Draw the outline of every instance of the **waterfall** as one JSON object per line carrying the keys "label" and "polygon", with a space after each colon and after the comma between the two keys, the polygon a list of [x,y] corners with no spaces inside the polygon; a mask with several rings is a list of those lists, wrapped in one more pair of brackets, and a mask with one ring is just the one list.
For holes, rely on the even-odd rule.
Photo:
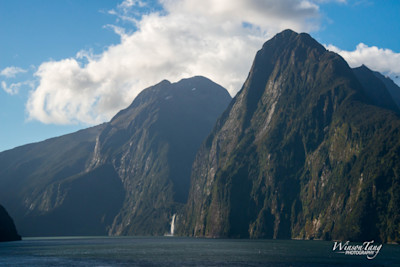
{"label": "waterfall", "polygon": [[175,213],[172,217],[170,232],[170,235],[172,236],[174,235],[175,223],[175,219],[176,215]]}

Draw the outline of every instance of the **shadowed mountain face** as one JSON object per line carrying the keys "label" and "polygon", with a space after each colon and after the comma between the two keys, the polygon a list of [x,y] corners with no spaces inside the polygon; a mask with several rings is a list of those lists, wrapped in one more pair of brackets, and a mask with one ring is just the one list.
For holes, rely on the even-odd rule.
{"label": "shadowed mountain face", "polygon": [[181,234],[196,236],[219,237],[284,238],[400,241],[400,121],[398,111],[382,82],[376,81],[380,94],[372,95],[372,87],[367,87],[368,79],[373,79],[369,70],[352,70],[340,56],[327,50],[308,35],[287,30],[270,39],[257,54],[247,80],[228,108],[217,122],[215,127],[198,152],[193,166],[191,187],[185,214],[179,228]]}
{"label": "shadowed mountain face", "polygon": [[161,235],[169,232],[172,217],[186,202],[190,184],[190,177],[191,167],[196,153],[202,141],[211,130],[217,118],[227,106],[231,99],[226,90],[207,79],[202,77],[194,77],[174,84],[164,81],[146,90],[137,97],[130,107],[115,116],[100,135],[97,142],[93,163],[93,168],[106,164],[111,164],[117,172],[124,186],[126,193],[122,209],[119,212],[110,230],[110,234],[147,235]]}
{"label": "shadowed mountain face", "polygon": [[388,90],[396,104],[400,109],[400,87],[396,84],[390,78],[386,77],[380,73],[378,72],[373,72],[375,76],[381,80],[384,84]]}
{"label": "shadowed mountain face", "polygon": [[139,235],[168,233],[172,217],[186,201],[189,188],[191,166],[196,152],[202,141],[210,131],[217,118],[227,106],[231,98],[225,89],[203,77],[193,77],[173,84],[164,81],[143,91],[128,108],[120,112],[108,123],[67,135],[13,149],[0,153],[0,202],[6,204],[15,220],[22,236],[69,235],[141,234]]}
{"label": "shadowed mountain face", "polygon": [[[85,225],[85,220],[91,218],[91,213],[86,213],[87,209],[81,202],[84,195],[79,199],[70,199],[74,191],[79,190],[81,178],[87,176],[88,161],[92,156],[95,145],[96,137],[104,129],[105,125],[98,126],[67,135],[47,140],[39,143],[31,144],[0,153],[0,201],[7,207],[15,222],[22,236],[63,235],[69,234],[74,236],[83,232],[75,229],[71,225]],[[85,229],[101,229],[101,217],[106,211],[100,206],[93,206],[101,216],[96,219],[99,223]],[[99,184],[95,183],[88,189],[88,196],[93,191],[103,191]],[[123,190],[120,182],[115,176],[106,178],[113,182]],[[58,218],[58,211],[64,209],[63,216]],[[121,205],[122,200],[112,204],[116,206]],[[70,203],[69,209],[65,210],[65,203]],[[88,234],[97,234],[96,230],[91,230]],[[85,214],[85,216],[76,216],[75,212],[80,215]],[[104,199],[109,198],[104,195]],[[101,233],[105,233],[104,229]]]}
{"label": "shadowed mountain face", "polygon": [[[390,80],[381,75],[382,77],[379,76],[378,73],[372,71],[364,65],[358,68],[354,68],[353,71],[358,79],[362,85],[365,93],[369,98],[372,104],[383,108],[391,110],[395,112],[399,112],[399,108],[396,103],[390,92],[389,87],[386,86],[387,83],[388,85]],[[400,87],[399,90],[400,93]]]}
{"label": "shadowed mountain face", "polygon": [[0,205],[0,242],[21,240],[21,238],[18,234],[14,223],[12,219],[2,205]]}

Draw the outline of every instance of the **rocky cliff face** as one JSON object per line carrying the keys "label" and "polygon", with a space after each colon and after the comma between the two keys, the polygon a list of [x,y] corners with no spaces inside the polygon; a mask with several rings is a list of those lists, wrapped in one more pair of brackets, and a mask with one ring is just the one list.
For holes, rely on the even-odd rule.
{"label": "rocky cliff face", "polygon": [[0,242],[21,240],[21,236],[18,234],[14,223],[12,219],[9,215],[8,213],[2,205],[0,205]]}
{"label": "rocky cliff face", "polygon": [[257,54],[247,80],[200,149],[193,164],[192,183],[185,215],[179,230],[181,234],[212,237],[289,238],[316,239],[335,239],[399,241],[400,219],[400,119],[396,112],[381,105],[388,99],[373,99],[352,70],[340,56],[327,50],[306,34],[300,34],[287,30],[277,35],[265,44]]}
{"label": "rocky cliff face", "polygon": [[164,81],[143,91],[128,108],[118,113],[110,122],[72,134],[21,147],[0,153],[0,202],[5,203],[15,217],[16,224],[24,236],[134,234],[144,235],[153,234],[157,235],[169,232],[170,223],[173,216],[186,201],[189,188],[191,166],[197,149],[231,99],[225,89],[203,77],[193,77],[173,84]]}

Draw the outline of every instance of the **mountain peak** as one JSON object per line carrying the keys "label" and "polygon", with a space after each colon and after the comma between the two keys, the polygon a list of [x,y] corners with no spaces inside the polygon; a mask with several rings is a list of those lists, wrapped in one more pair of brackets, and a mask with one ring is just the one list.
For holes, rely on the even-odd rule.
{"label": "mountain peak", "polygon": [[161,85],[160,86],[164,85],[168,85],[172,83],[168,80],[165,79],[163,80],[157,84],[155,86]]}
{"label": "mountain peak", "polygon": [[286,39],[295,37],[299,35],[300,34],[290,29],[286,29],[281,32],[276,34],[274,38],[271,39],[277,38],[282,39]]}
{"label": "mountain peak", "polygon": [[269,49],[272,47],[278,48],[282,48],[309,47],[316,48],[321,51],[325,51],[325,48],[307,33],[298,33],[292,30],[288,29],[277,34],[271,39],[264,44],[262,50]]}

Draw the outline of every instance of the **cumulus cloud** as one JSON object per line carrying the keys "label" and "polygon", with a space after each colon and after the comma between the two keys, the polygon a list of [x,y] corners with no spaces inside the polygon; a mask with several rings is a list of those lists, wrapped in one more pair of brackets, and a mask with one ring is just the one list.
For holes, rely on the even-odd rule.
{"label": "cumulus cloud", "polygon": [[398,76],[400,75],[400,54],[388,49],[379,48],[375,46],[369,46],[365,44],[361,43],[357,45],[356,50],[350,51],[346,51],[339,48],[333,45],[327,45],[326,48],[339,54],[348,62],[351,67],[357,67],[363,64],[373,70],[378,71],[385,74],[390,76],[393,80],[399,84]]}
{"label": "cumulus cloud", "polygon": [[[238,91],[246,78],[256,51],[261,47],[262,43],[279,31],[288,28],[298,31],[317,31],[320,19],[318,1],[296,0],[206,0],[202,1],[192,0],[160,0],[161,10],[153,10],[147,6],[145,1],[125,0],[109,13],[118,16],[118,21],[132,22],[136,31],[129,33],[119,26],[113,25],[109,26],[121,37],[120,43],[109,47],[101,54],[94,55],[88,51],[81,51],[74,57],[56,61],[43,62],[35,74],[38,79],[38,85],[31,93],[26,106],[30,118],[46,123],[66,124],[83,122],[89,124],[95,124],[108,120],[119,110],[127,106],[141,90],[164,79],[174,82],[182,78],[198,75],[203,75],[226,87],[233,96]],[[147,8],[148,12],[134,13],[141,8]]]}
{"label": "cumulus cloud", "polygon": [[5,76],[7,78],[14,78],[17,74],[21,73],[25,73],[28,71],[19,67],[10,66],[12,67],[8,67],[2,70],[0,73],[1,76]]}

